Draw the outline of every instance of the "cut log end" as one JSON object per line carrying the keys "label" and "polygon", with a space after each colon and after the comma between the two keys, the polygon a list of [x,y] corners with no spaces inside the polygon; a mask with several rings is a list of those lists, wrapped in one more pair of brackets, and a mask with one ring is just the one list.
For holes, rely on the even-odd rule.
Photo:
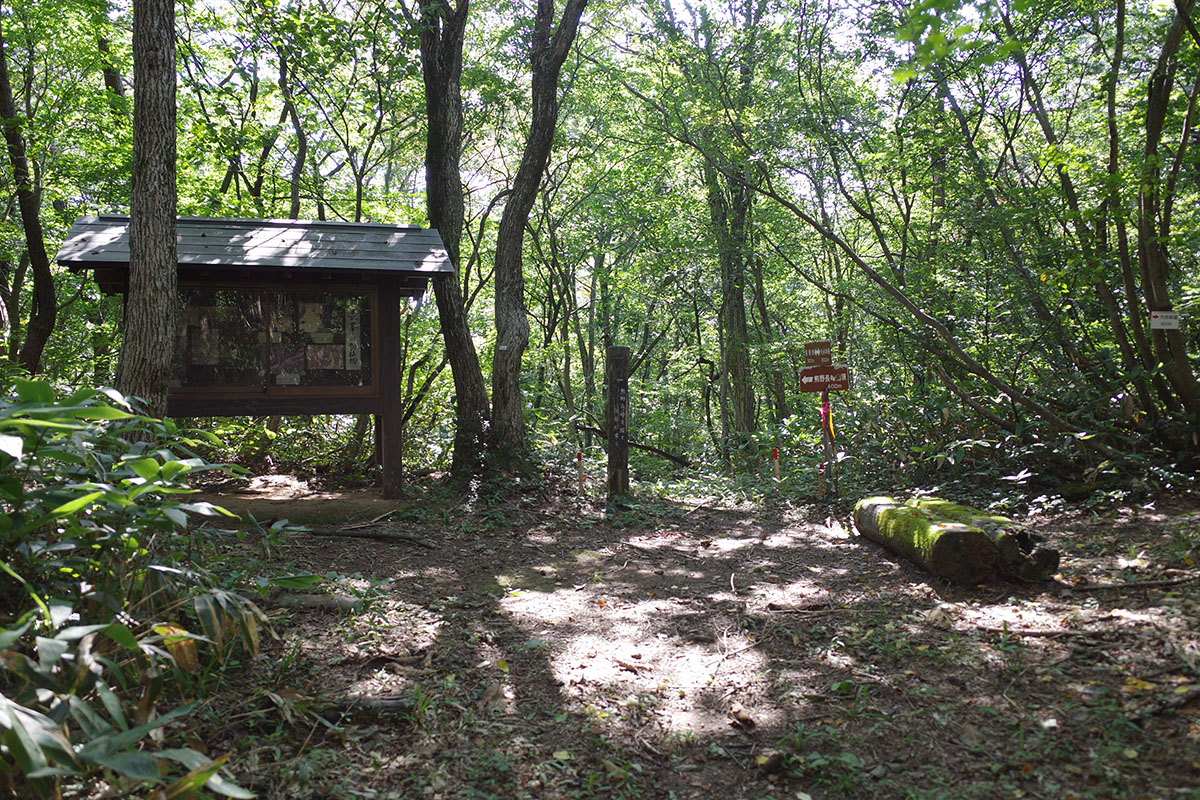
{"label": "cut log end", "polygon": [[926,549],[930,572],[957,583],[973,584],[985,581],[994,574],[998,560],[995,545],[983,532],[957,523],[932,523],[925,529],[918,528],[910,534],[918,537],[918,545]]}

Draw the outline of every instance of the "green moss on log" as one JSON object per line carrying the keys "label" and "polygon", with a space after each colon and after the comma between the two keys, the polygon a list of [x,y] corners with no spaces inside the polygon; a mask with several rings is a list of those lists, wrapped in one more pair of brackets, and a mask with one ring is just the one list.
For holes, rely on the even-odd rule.
{"label": "green moss on log", "polygon": [[915,498],[907,503],[930,512],[935,518],[949,519],[982,529],[992,540],[997,548],[997,572],[1007,578],[1031,582],[1048,581],[1058,570],[1060,558],[1058,551],[1037,548],[1037,539],[1026,526],[1004,516],[987,514],[977,509],[956,504],[936,498]]}
{"label": "green moss on log", "polygon": [[[987,514],[976,509],[936,498],[916,498],[902,503],[891,497],[874,497],[861,500],[855,510],[855,524],[864,535],[909,558],[938,576],[957,582],[975,583],[995,572],[1011,579],[1033,582],[1048,580],[1058,570],[1059,556],[1056,550],[1036,549],[1036,537],[1023,526],[1006,517]],[[982,544],[981,539],[987,539],[991,547]]]}
{"label": "green moss on log", "polygon": [[863,534],[925,568],[938,577],[960,583],[979,583],[995,572],[998,559],[996,546],[982,529],[949,519],[935,519],[929,510],[902,503],[891,497],[872,497],[860,501],[856,506],[854,514],[855,525]]}

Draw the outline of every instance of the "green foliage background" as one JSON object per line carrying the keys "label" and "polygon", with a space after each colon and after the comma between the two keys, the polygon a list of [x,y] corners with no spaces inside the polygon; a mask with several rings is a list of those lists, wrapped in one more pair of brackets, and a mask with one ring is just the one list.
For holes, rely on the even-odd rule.
{"label": "green foliage background", "polygon": [[[603,442],[587,430],[603,418],[603,352],[610,343],[634,347],[634,437],[736,481],[770,478],[769,448],[779,446],[788,488],[811,492],[821,451],[816,397],[801,391],[802,345],[827,338],[853,375],[853,389],[832,399],[843,478],[868,490],[881,482],[1029,473],[1046,484],[1093,480],[1102,472],[1146,475],[1145,459],[1172,469],[1193,470],[1198,423],[1178,385],[1168,385],[1160,348],[1130,357],[1121,346],[1145,325],[1130,315],[1147,304],[1136,248],[1121,258],[1117,239],[1136,229],[1140,187],[1152,178],[1170,193],[1168,299],[1187,321],[1197,312],[1197,167],[1190,122],[1200,49],[1187,35],[1167,63],[1175,80],[1156,162],[1146,158],[1146,89],[1175,12],[1136,2],[1124,12],[1079,3],[960,8],[945,2],[857,8],[787,1],[683,3],[594,4],[564,74],[559,137],[526,240],[527,305],[533,332],[523,371],[531,443],[545,464],[568,467],[580,449],[598,463]],[[307,150],[297,177],[301,217],[423,224],[423,87],[415,36],[394,3],[189,2],[179,5],[179,208],[182,215],[287,217],[301,134]],[[127,209],[131,113],[129,8],[118,3],[21,1],[4,9],[7,53],[36,176],[51,252],[75,216]],[[464,66],[464,178],[468,219],[460,275],[485,376],[490,370],[490,285],[495,229],[529,119],[522,3],[472,6]],[[222,443],[209,454],[255,466],[370,475],[369,429],[349,419],[211,421]],[[433,302],[414,303],[405,332],[406,462],[414,470],[446,469],[453,429],[453,382],[445,365]],[[119,346],[120,298],[103,297],[85,276],[59,272],[56,279],[62,312],[43,367],[48,380],[68,388],[110,384]],[[710,203],[716,182],[726,194],[751,186],[744,301],[754,410],[750,431],[733,430],[718,236]],[[0,263],[13,310],[8,351],[19,345],[30,289],[17,281],[25,241],[12,202],[0,225]],[[973,370],[861,265],[869,268],[945,328],[964,355],[1045,410],[1044,414]],[[637,454],[635,480],[695,477],[661,458]],[[1185,371],[1196,380],[1197,327],[1184,322]],[[125,96],[105,90],[104,65],[119,73]],[[1082,219],[1071,207],[1059,170],[1073,181]],[[1044,107],[1053,143],[1036,117]],[[1093,233],[1082,248],[1075,225]]]}

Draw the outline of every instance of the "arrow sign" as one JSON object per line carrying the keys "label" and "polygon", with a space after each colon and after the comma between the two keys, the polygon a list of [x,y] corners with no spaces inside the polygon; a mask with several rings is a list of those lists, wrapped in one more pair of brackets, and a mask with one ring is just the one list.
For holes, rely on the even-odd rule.
{"label": "arrow sign", "polygon": [[847,366],[843,365],[808,367],[800,371],[801,392],[819,392],[823,390],[836,391],[845,391],[849,389],[849,371]]}
{"label": "arrow sign", "polygon": [[1180,328],[1180,313],[1172,311],[1150,311],[1150,329],[1174,330]]}

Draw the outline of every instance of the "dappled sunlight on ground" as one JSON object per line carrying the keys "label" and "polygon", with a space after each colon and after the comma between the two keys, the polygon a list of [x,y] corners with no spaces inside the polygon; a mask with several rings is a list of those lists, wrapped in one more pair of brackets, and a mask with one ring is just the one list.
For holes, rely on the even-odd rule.
{"label": "dappled sunlight on ground", "polygon": [[[949,798],[1141,796],[1167,799],[1200,786],[1200,762],[1193,767],[1200,639],[1195,583],[1099,592],[1073,585],[1159,579],[1178,566],[1151,548],[1083,546],[1083,534],[1056,535],[1065,552],[1062,581],[1043,586],[954,587],[936,583],[915,567],[852,534],[827,512],[808,520],[804,511],[654,505],[609,515],[585,502],[542,509],[521,504],[467,518],[461,509],[392,527],[415,541],[318,538],[299,533],[282,548],[300,569],[346,576],[323,590],[362,598],[352,612],[304,608],[291,612],[271,658],[286,688],[315,705],[321,697],[402,699],[401,711],[358,708],[332,715],[337,735],[318,724],[291,738],[321,740],[336,771],[314,758],[308,778],[280,777],[278,784],[259,787],[266,798],[352,797],[368,789],[380,797],[649,798]],[[309,759],[301,747],[286,759]]]}

